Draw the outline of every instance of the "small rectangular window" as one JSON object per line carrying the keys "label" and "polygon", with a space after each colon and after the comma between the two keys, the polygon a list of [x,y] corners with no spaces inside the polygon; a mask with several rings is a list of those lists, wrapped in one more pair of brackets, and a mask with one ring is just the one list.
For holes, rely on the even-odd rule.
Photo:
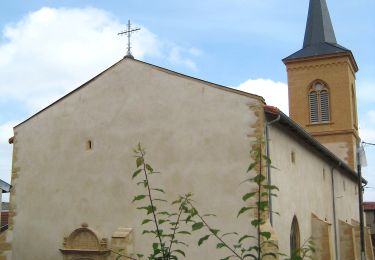
{"label": "small rectangular window", "polygon": [[92,150],[93,146],[93,144],[91,140],[87,140],[86,145],[86,150]]}

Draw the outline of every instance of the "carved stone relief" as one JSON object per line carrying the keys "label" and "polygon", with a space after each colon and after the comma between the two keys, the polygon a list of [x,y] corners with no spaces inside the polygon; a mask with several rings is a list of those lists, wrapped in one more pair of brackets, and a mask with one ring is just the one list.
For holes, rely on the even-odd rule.
{"label": "carved stone relief", "polygon": [[59,250],[62,252],[64,260],[107,260],[110,253],[107,243],[107,239],[103,238],[100,240],[97,234],[93,229],[89,228],[87,224],[83,223],[80,228],[78,228],[71,233],[68,237],[64,237],[63,248]]}

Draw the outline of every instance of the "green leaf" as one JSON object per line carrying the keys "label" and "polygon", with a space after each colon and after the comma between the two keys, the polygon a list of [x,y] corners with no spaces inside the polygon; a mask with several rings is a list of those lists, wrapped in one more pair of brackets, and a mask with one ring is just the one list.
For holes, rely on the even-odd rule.
{"label": "green leaf", "polygon": [[195,231],[200,229],[204,226],[203,222],[196,222],[198,223],[194,223],[192,226],[192,230]]}
{"label": "green leaf", "polygon": [[143,169],[139,169],[137,170],[133,173],[132,178],[133,180],[142,170]]}
{"label": "green leaf", "polygon": [[150,219],[145,219],[142,221],[142,225],[146,224],[147,223],[152,222],[152,220]]}
{"label": "green leaf", "polygon": [[160,225],[170,220],[159,219],[158,222],[159,226]]}
{"label": "green leaf", "polygon": [[260,226],[263,222],[262,219],[254,219],[251,221],[251,225],[255,227],[256,227]]}
{"label": "green leaf", "polygon": [[167,202],[165,199],[155,198],[157,199],[152,199],[152,201],[156,201]]}
{"label": "green leaf", "polygon": [[240,215],[247,211],[251,209],[253,207],[242,207],[238,213],[237,217],[239,217],[239,215]]}
{"label": "green leaf", "polygon": [[158,243],[154,243],[152,244],[153,250],[154,250],[158,249],[159,245]]}
{"label": "green leaf", "polygon": [[256,192],[249,192],[251,193],[247,193],[242,197],[243,201],[245,201],[250,198],[254,196],[255,194],[256,196]]}
{"label": "green leaf", "polygon": [[153,168],[148,164],[145,164],[145,168],[150,172],[152,173],[153,172]]}
{"label": "green leaf", "polygon": [[158,191],[162,193],[166,193],[165,192],[163,189],[155,188],[151,189],[157,191]]}
{"label": "green leaf", "polygon": [[271,233],[269,232],[260,232],[260,235],[264,237],[268,240],[271,238]]}
{"label": "green leaf", "polygon": [[214,214],[204,214],[203,217],[213,216],[216,217],[216,215]]}
{"label": "green leaf", "polygon": [[[180,254],[184,256],[185,258],[185,254],[184,251],[180,250],[181,249],[177,249],[172,251],[173,252],[175,252]],[[177,259],[177,258],[176,257],[176,259]]]}
{"label": "green leaf", "polygon": [[268,206],[268,201],[258,201],[256,204],[259,209],[259,210],[264,211]]}
{"label": "green leaf", "polygon": [[146,196],[147,195],[139,195],[134,197],[132,202],[144,199]]}
{"label": "green leaf", "polygon": [[142,157],[137,157],[136,161],[136,165],[137,167],[141,166],[144,162],[144,158]]}
{"label": "green leaf", "polygon": [[150,204],[149,206],[139,207],[136,209],[143,209],[147,211],[147,215],[153,213],[151,212],[156,211],[156,207],[154,206],[153,208]]}
{"label": "green leaf", "polygon": [[250,238],[254,238],[254,239],[257,237],[249,235],[245,235],[241,237],[238,241],[238,243],[240,243],[244,240]]}
{"label": "green leaf", "polygon": [[257,256],[253,255],[255,254],[248,253],[244,255],[243,258],[244,259],[247,257],[252,257],[254,259],[258,259]]}
{"label": "green leaf", "polygon": [[252,170],[253,168],[254,170],[254,168],[257,164],[256,160],[255,162],[251,163],[248,168],[247,171],[248,172]]}
{"label": "green leaf", "polygon": [[279,188],[277,186],[273,185],[263,185],[264,188],[270,190],[279,190]]}
{"label": "green leaf", "polygon": [[210,235],[206,235],[202,237],[201,237],[198,242],[198,246],[199,246],[206,240],[210,237]]}
{"label": "green leaf", "polygon": [[187,231],[179,231],[176,233],[181,234],[191,235],[191,233]]}
{"label": "green leaf", "polygon": [[261,174],[259,174],[253,178],[254,182],[258,184],[258,185],[262,183],[266,178],[266,177]]}
{"label": "green leaf", "polygon": [[170,215],[167,211],[164,211],[156,213],[159,215],[166,215],[170,216],[171,214]]}
{"label": "green leaf", "polygon": [[223,243],[218,243],[216,246],[217,249],[225,247],[225,244]]}
{"label": "green leaf", "polygon": [[208,229],[215,235],[219,234],[217,233],[221,231],[218,229]]}
{"label": "green leaf", "polygon": [[238,233],[236,232],[229,232],[224,234],[223,233],[222,237],[229,235],[238,235]]}

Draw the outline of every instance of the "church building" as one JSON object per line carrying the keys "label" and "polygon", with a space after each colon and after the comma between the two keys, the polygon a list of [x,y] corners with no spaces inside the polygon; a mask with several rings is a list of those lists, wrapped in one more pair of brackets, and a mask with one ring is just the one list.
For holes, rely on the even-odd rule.
{"label": "church building", "polygon": [[[249,224],[255,213],[249,210],[237,218],[237,213],[244,205],[250,207],[256,202],[241,200],[244,193],[254,191],[254,184],[240,184],[246,177],[247,167],[255,160],[248,154],[257,140],[264,140],[263,152],[272,160],[273,167],[266,167],[264,175],[268,184],[278,186],[277,197],[269,196],[267,200],[267,217],[261,229],[271,233],[270,241],[278,245],[278,252],[289,255],[313,240],[314,246],[313,259],[351,260],[360,258],[358,183],[359,179],[356,169],[356,146],[359,141],[356,103],[355,74],[359,69],[351,51],[338,44],[325,0],[310,0],[305,36],[302,49],[283,59],[287,69],[290,117],[268,103],[261,97],[185,75],[138,60],[128,55],[95,77],[13,128],[14,136],[9,140],[13,147],[13,156],[8,230],[0,235],[0,259],[27,260],[55,259],[74,260],[103,260],[116,259],[118,251],[137,260],[137,252],[149,256],[154,237],[142,233],[148,224],[142,223],[146,216],[137,203],[132,203],[133,198],[145,191],[132,178],[136,166],[133,149],[140,142],[147,151],[147,159],[160,175],[154,176],[150,185],[164,188],[167,201],[173,201],[180,195],[192,192],[198,211],[206,213],[214,213],[217,217],[209,219],[210,225],[226,232],[256,235],[256,230]],[[216,249],[218,241],[211,237],[201,247],[196,246],[199,238],[206,234],[203,229],[192,235],[178,238],[188,244],[185,259],[219,260],[231,254],[224,248]],[[369,231],[365,230],[366,259],[374,259]],[[228,236],[226,241],[231,244],[238,240]]]}

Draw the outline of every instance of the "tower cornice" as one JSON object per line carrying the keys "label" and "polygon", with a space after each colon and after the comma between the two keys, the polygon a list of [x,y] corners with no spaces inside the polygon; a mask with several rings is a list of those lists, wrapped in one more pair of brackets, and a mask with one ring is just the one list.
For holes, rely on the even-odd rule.
{"label": "tower cornice", "polygon": [[[341,53],[336,53],[324,55],[320,55],[305,57],[296,58],[292,59],[284,59],[282,60],[285,65],[290,65],[298,63],[310,61],[327,60],[334,58],[344,57],[348,57],[349,59],[353,74],[355,74],[359,69],[354,57],[351,51],[347,52]],[[307,66],[305,63],[303,66]]]}

